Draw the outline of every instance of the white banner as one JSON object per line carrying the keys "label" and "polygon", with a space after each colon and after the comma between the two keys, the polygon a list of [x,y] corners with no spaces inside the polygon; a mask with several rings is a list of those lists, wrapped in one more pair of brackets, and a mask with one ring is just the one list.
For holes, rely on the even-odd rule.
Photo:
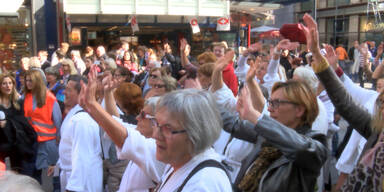
{"label": "white banner", "polygon": [[192,18],[190,21],[190,26],[191,24],[193,34],[201,32],[200,31],[200,30],[198,22],[196,18]]}
{"label": "white banner", "polygon": [[220,31],[230,31],[230,21],[229,17],[220,17],[217,21],[217,29],[215,30]]}
{"label": "white banner", "polygon": [[135,16],[132,16],[131,21],[130,20],[132,31],[133,33],[139,31],[139,27]]}

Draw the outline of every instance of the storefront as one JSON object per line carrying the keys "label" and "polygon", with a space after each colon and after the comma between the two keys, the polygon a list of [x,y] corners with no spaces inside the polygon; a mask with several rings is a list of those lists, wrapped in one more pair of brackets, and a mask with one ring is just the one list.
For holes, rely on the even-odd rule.
{"label": "storefront", "polygon": [[15,1],[15,4],[11,7],[0,9],[0,68],[4,67],[8,69],[16,69],[20,60],[22,56],[31,56],[32,52],[32,43],[30,20],[30,14],[29,10],[23,7],[19,8],[23,2]]}

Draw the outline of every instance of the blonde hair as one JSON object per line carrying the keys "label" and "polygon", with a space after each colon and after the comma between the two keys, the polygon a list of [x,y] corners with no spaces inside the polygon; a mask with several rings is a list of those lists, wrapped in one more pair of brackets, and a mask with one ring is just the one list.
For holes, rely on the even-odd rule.
{"label": "blonde hair", "polygon": [[31,80],[32,84],[32,89],[30,90],[28,90],[27,86],[24,86],[24,93],[32,93],[32,94],[35,98],[37,103],[37,107],[41,108],[41,107],[45,105],[46,101],[46,95],[47,89],[40,71],[36,70],[28,70],[25,75],[24,79],[26,82],[26,78],[29,76]]}
{"label": "blonde hair", "polygon": [[29,60],[29,67],[32,68],[41,68],[41,64],[38,58],[39,57],[31,57]]}
{"label": "blonde hair", "polygon": [[[19,96],[19,95],[16,89],[16,82],[13,76],[9,73],[2,73],[4,74],[0,74],[0,84],[2,84],[5,78],[10,78],[12,82],[13,86],[13,88],[10,95],[9,96],[10,103],[18,110],[20,109],[20,106],[18,102]],[[0,90],[0,98],[7,97],[7,95],[4,95]]]}
{"label": "blonde hair", "polygon": [[300,106],[303,106],[305,110],[303,116],[301,117],[301,121],[299,125],[307,124],[311,126],[314,121],[316,118],[319,112],[319,108],[317,102],[316,96],[315,95],[312,91],[307,84],[297,81],[293,80],[289,80],[285,82],[278,82],[273,85],[272,89],[272,93],[279,89],[282,89],[282,91],[287,100],[296,104]]}
{"label": "blonde hair", "polygon": [[377,98],[376,101],[374,109],[374,114],[371,121],[371,127],[374,132],[379,133],[384,130],[383,129],[384,122],[382,110],[384,103],[384,92],[381,92]]}

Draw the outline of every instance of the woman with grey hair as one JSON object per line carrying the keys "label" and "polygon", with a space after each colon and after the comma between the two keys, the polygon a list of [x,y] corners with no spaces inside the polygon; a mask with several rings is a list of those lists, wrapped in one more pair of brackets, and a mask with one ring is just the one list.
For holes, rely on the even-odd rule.
{"label": "woman with grey hair", "polygon": [[[146,141],[139,144],[143,150],[139,150],[134,154],[128,154],[126,155],[145,156],[143,164],[154,165],[150,172],[145,172],[151,176],[158,174],[162,175],[155,191],[232,191],[230,182],[223,167],[217,162],[222,159],[211,147],[214,142],[219,136],[222,124],[220,116],[216,108],[214,100],[211,94],[205,91],[186,89],[168,93],[161,98],[157,105],[155,117],[151,119],[154,130],[152,136],[157,142]],[[88,85],[83,85],[80,98],[80,103],[99,124],[106,132],[120,149],[135,144],[126,140],[135,135],[133,131],[126,128],[104,111],[95,99],[97,71],[94,64],[92,67]],[[159,170],[155,168],[158,161],[167,164],[166,168]]]}

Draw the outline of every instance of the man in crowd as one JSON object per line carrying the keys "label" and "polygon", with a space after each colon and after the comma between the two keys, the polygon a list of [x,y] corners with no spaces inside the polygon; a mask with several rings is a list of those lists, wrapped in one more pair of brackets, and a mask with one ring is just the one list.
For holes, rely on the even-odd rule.
{"label": "man in crowd", "polygon": [[[225,83],[231,90],[235,97],[237,95],[238,87],[238,81],[234,71],[233,60],[223,71],[223,79]],[[226,43],[224,42],[214,42],[212,45],[213,52],[217,58],[218,59],[219,59],[223,57],[228,47]]]}
{"label": "man in crowd", "polygon": [[62,170],[60,174],[61,186],[61,191],[102,191],[102,183],[103,173],[101,147],[98,124],[78,105],[78,99],[81,88],[80,81],[86,82],[86,79],[78,75],[70,75],[65,91],[65,106],[71,108],[64,120],[61,127],[61,138],[59,148],[59,165]]}
{"label": "man in crowd", "polygon": [[56,65],[60,62],[58,57],[57,53],[60,52],[64,58],[65,58],[69,48],[69,44],[65,42],[63,42],[62,44],[61,42],[60,48],[53,53],[52,55],[51,66],[55,66]]}
{"label": "man in crowd", "polygon": [[46,59],[48,59],[48,55],[47,51],[41,50],[38,53],[38,58],[40,62],[41,66],[41,68],[43,71],[47,68],[51,66],[51,63]]}

